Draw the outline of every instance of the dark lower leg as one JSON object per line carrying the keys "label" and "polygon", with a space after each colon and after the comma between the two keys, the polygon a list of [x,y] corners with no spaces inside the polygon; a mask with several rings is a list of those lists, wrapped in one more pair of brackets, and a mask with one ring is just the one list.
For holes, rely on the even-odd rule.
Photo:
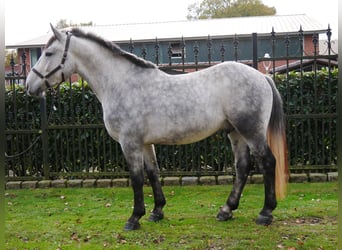
{"label": "dark lower leg", "polygon": [[233,188],[228,198],[226,203],[220,210],[217,216],[217,220],[221,221],[225,221],[233,217],[232,211],[238,208],[240,197],[248,177],[250,170],[251,166],[251,162],[249,150],[246,144],[242,140],[242,139],[233,141],[233,135],[230,135],[231,139],[235,158],[236,178],[234,183]]}
{"label": "dark lower leg", "polygon": [[163,219],[164,215],[162,210],[166,203],[166,201],[164,195],[162,191],[160,180],[156,170],[148,170],[147,173],[149,180],[153,190],[154,198],[154,208],[149,218],[149,221],[155,221],[155,222],[160,220]]}
{"label": "dark lower leg", "polygon": [[132,173],[132,170],[131,173],[131,178],[134,195],[134,207],[133,212],[131,216],[128,220],[126,224],[124,229],[127,230],[135,230],[140,228],[139,218],[140,219],[146,213],[145,210],[143,191],[143,187],[144,181],[143,176],[143,172],[142,170],[138,172],[140,173]]}
{"label": "dark lower leg", "polygon": [[163,219],[164,215],[162,210],[166,203],[165,197],[164,196],[159,178],[159,170],[153,145],[145,145],[144,148],[144,159],[146,171],[148,178],[153,190],[154,198],[154,208],[149,218],[149,221],[158,221],[162,219]]}
{"label": "dark lower leg", "polygon": [[277,204],[275,192],[275,163],[276,165],[275,159],[273,155],[269,149],[267,148],[265,151],[265,155],[261,157],[259,161],[262,165],[264,180],[265,198],[264,202],[264,206],[259,215],[256,222],[258,224],[264,225],[268,225],[271,224],[273,219],[272,212],[276,207]]}
{"label": "dark lower leg", "polygon": [[219,214],[217,215],[217,219],[221,221],[224,221],[232,218],[233,214],[232,213],[233,210],[237,209],[239,205],[239,201],[244,187],[248,177],[249,171],[249,165],[245,165],[242,167],[241,165],[237,167],[237,173],[233,188],[228,198],[226,203],[220,210]]}

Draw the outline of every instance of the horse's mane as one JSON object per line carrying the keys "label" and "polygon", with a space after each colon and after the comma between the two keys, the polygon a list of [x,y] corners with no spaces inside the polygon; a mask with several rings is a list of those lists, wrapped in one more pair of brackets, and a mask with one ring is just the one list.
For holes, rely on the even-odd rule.
{"label": "horse's mane", "polygon": [[[138,57],[135,55],[127,52],[122,49],[116,44],[110,41],[104,39],[99,36],[92,33],[86,33],[82,30],[78,28],[74,28],[70,31],[74,36],[78,37],[90,39],[105,48],[106,48],[116,55],[119,55],[125,58],[134,64],[141,67],[146,68],[157,68],[156,65],[151,62],[148,61]],[[56,40],[56,39],[57,38],[53,37],[47,42],[46,47],[48,47],[52,42]]]}

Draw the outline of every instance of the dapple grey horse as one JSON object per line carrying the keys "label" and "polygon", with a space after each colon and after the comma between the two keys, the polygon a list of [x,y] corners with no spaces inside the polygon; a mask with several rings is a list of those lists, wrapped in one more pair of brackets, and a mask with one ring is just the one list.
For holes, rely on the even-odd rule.
{"label": "dapple grey horse", "polygon": [[75,28],[67,32],[58,31],[51,26],[54,34],[46,45],[42,55],[27,77],[26,84],[28,94],[34,96],[44,96],[47,89],[62,82],[74,73],[79,73],[87,82],[102,104],[104,123],[109,135],[120,144],[129,167],[134,195],[134,209],[125,226],[126,231],[140,228],[139,220],[145,213],[143,190],[145,169],[154,193],[155,206],[148,220],[157,221],[163,219],[164,215],[162,210],[166,203],[159,178],[159,170],[153,144],[163,144],[168,145],[193,143],[209,136],[221,129],[227,130],[234,154],[237,175],[233,188],[226,202],[217,215],[217,220],[224,221],[232,218],[232,211],[238,207],[241,194],[251,168],[251,154],[253,154],[259,167],[263,171],[265,191],[264,205],[256,221],[258,224],[267,225],[273,221],[272,211],[276,208],[276,196],[281,197],[285,196],[287,177],[287,168],[284,117],[281,98],[271,78],[244,64],[233,62],[226,62],[192,73],[180,75],[170,75],[158,69],[154,64],[122,50],[115,44],[97,36]]}

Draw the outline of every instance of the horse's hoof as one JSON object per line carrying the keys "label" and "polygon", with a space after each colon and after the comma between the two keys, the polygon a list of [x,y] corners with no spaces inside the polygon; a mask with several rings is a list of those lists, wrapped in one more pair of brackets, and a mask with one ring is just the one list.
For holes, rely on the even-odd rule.
{"label": "horse's hoof", "polygon": [[140,229],[140,225],[139,222],[133,223],[134,222],[130,222],[128,221],[125,225],[124,230],[127,231],[137,230]]}
{"label": "horse's hoof", "polygon": [[217,214],[216,219],[218,221],[226,221],[230,219],[232,219],[233,215],[231,212],[223,212],[221,209],[220,212]]}
{"label": "horse's hoof", "polygon": [[148,221],[153,222],[157,222],[163,219],[164,218],[164,214],[162,213],[156,213],[152,212],[148,219]]}
{"label": "horse's hoof", "polygon": [[256,224],[261,225],[267,226],[271,224],[273,220],[273,216],[271,215],[267,216],[259,214],[259,215],[256,221]]}

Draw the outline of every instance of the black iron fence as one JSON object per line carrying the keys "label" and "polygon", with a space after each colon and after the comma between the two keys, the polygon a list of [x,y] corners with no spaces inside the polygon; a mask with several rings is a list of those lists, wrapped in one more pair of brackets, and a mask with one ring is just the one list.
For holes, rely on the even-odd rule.
{"label": "black iron fence", "polygon": [[[102,178],[106,177],[110,178],[128,176],[128,170],[119,145],[110,138],[103,125],[101,106],[87,84],[81,78],[78,82],[62,84],[54,93],[48,93],[47,98],[39,100],[26,96],[23,84],[26,74],[25,58],[22,58],[23,73],[12,71],[6,78],[6,143],[6,179],[29,179],[84,178],[91,177]],[[289,36],[278,37],[273,30],[268,37],[270,56],[258,57],[258,34],[251,35],[251,49],[254,57],[249,60],[239,60],[239,44],[237,36],[233,38],[232,48],[226,48],[222,42],[215,47],[209,41],[205,49],[209,59],[205,62],[197,60],[199,53],[198,43],[194,43],[193,52],[194,62],[186,62],[184,47],[179,62],[175,64],[171,61],[172,51],[169,47],[170,62],[163,64],[158,63],[158,41],[156,40],[154,57],[160,68],[168,72],[181,73],[192,71],[215,64],[211,51],[220,51],[222,61],[227,50],[232,49],[235,59],[272,73],[283,98],[285,111],[287,116],[287,135],[291,172],[319,172],[336,171],[336,116],[337,76],[336,64],[337,56],[331,49],[331,33],[328,27],[325,39],[326,54],[322,55],[318,50],[318,34],[312,34],[311,44],[312,51],[308,54],[304,47],[304,32],[300,29],[297,35],[298,50],[294,50]],[[181,175],[211,175],[234,174],[233,159],[226,133],[222,131],[202,141],[191,145],[173,146],[155,146],[162,176]],[[283,45],[283,52],[279,57],[276,53]],[[310,65],[310,72],[306,73],[307,66]],[[185,53],[190,53],[189,48]],[[296,51],[293,55],[291,51]]]}

